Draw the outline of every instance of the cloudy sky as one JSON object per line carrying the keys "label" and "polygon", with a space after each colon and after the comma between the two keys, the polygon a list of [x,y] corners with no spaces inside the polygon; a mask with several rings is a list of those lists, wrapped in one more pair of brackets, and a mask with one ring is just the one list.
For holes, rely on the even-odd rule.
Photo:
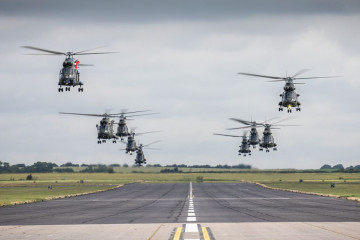
{"label": "cloudy sky", "polygon": [[[74,163],[133,163],[135,157],[117,150],[124,147],[121,143],[97,144],[96,126],[101,118],[79,116],[59,115],[58,112],[99,113],[120,111],[125,108],[130,111],[150,109],[161,114],[139,117],[129,123],[129,127],[137,127],[138,132],[158,130],[163,132],[141,136],[137,139],[144,144],[159,140],[163,141],[153,146],[163,150],[145,152],[149,164],[233,164],[245,163],[260,168],[319,168],[325,163],[333,165],[341,162],[345,166],[360,164],[360,108],[358,104],[360,85],[360,2],[356,0],[306,0],[298,1],[264,0],[247,1],[229,0],[188,0],[180,1],[164,0],[80,1],[0,0],[0,7],[0,103],[0,161],[31,164],[37,161],[49,161],[61,164],[70,161]],[[295,117],[286,123],[303,125],[298,127],[285,127],[273,131],[279,151],[267,153],[254,150],[251,157],[236,156],[241,139],[213,136],[213,132],[242,135],[242,131],[229,131],[224,129],[242,126],[227,119],[233,117],[263,121],[274,117],[285,118],[290,115],[285,112],[278,112],[279,95],[282,91],[283,83],[268,83],[265,79],[242,76],[236,72],[246,72],[278,76],[292,75],[301,69],[312,69],[302,77],[337,75],[341,78],[307,80],[305,85],[297,85],[303,111],[290,114]],[[80,62],[96,65],[80,68],[81,79],[85,84],[83,94],[76,91],[57,93],[58,75],[65,57],[24,55],[35,52],[19,47],[26,45],[59,51],[77,51],[105,45],[102,51],[117,51],[115,55],[81,56]]]}

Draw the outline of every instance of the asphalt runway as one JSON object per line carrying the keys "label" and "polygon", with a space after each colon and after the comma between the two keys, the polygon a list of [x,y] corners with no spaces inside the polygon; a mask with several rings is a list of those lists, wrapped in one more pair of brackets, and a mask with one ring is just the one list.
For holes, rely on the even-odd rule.
{"label": "asphalt runway", "polygon": [[[272,232],[277,234],[276,239],[289,239],[285,229],[290,229],[293,237],[299,234],[300,238],[291,239],[312,239],[303,236],[317,236],[313,239],[359,239],[360,233],[360,206],[357,202],[340,199],[275,190],[269,190],[255,184],[245,183],[201,183],[145,184],[140,183],[126,185],[120,188],[104,192],[69,198],[22,205],[0,207],[0,239],[13,239],[24,233],[30,233],[35,238],[54,239],[54,231],[59,239],[81,239],[76,237],[80,229],[86,229],[86,233],[97,232],[87,236],[87,239],[223,239],[275,239],[270,237]],[[253,236],[249,229],[258,233]],[[277,235],[284,231],[283,238]],[[119,234],[110,235],[119,230]]]}

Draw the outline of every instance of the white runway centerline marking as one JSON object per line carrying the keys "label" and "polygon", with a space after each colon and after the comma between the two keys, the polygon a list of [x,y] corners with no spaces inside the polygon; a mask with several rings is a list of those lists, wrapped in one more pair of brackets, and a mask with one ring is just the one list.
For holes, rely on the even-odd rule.
{"label": "white runway centerline marking", "polygon": [[186,224],[185,231],[186,232],[198,232],[198,228],[197,224]]}
{"label": "white runway centerline marking", "polygon": [[185,221],[192,222],[196,221],[194,205],[193,196],[192,182],[190,182],[189,199],[189,204],[187,220]]}

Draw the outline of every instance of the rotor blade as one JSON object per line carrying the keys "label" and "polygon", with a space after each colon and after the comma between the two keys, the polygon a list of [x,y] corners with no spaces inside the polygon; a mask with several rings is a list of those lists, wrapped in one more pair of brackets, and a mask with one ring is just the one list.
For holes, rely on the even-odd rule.
{"label": "rotor blade", "polygon": [[152,150],[161,150],[163,149],[157,148],[156,148],[142,147],[145,149]]}
{"label": "rotor blade", "polygon": [[32,54],[23,54],[26,55],[41,55],[52,56],[61,55],[59,54],[44,54],[46,53],[42,54],[41,53],[39,54],[34,53]]}
{"label": "rotor blade", "polygon": [[281,82],[285,80],[283,79],[279,80],[275,80],[265,81],[268,82]]}
{"label": "rotor blade", "polygon": [[148,115],[161,114],[159,113],[147,113],[149,114],[145,114],[131,115],[125,117],[132,117],[143,116]]}
{"label": "rotor blade", "polygon": [[292,83],[295,84],[307,84],[305,83]]}
{"label": "rotor blade", "polygon": [[94,64],[78,64],[78,66],[94,66]]}
{"label": "rotor blade", "polygon": [[106,54],[119,53],[117,52],[100,52],[96,53],[75,53],[71,55],[92,55],[97,54],[95,55],[102,54]]}
{"label": "rotor blade", "polygon": [[66,53],[56,51],[44,49],[30,46],[22,46],[22,48],[26,48],[39,51],[45,52],[58,55],[66,55]]}
{"label": "rotor blade", "polygon": [[231,120],[247,125],[251,125],[251,122],[245,120],[234,118],[230,118],[230,120]]}
{"label": "rotor blade", "polygon": [[150,132],[136,133],[134,134],[137,136],[146,134],[150,133],[163,132],[161,131],[150,131]]}
{"label": "rotor blade", "polygon": [[213,135],[223,136],[234,137],[243,137],[241,136],[235,135],[231,135],[223,134],[214,133]]}
{"label": "rotor blade", "polygon": [[276,77],[272,76],[262,75],[247,73],[240,72],[239,74],[238,72],[238,74],[250,76],[260,77],[267,78],[276,79],[280,79],[284,80],[286,78],[282,77]]}
{"label": "rotor blade", "polygon": [[304,73],[310,70],[311,69],[302,69],[296,73],[291,77],[294,78],[295,78],[295,77]]}
{"label": "rotor blade", "polygon": [[313,79],[328,78],[333,78],[342,77],[340,76],[325,76],[323,77],[309,77],[299,78],[295,78],[292,80],[305,79]]}
{"label": "rotor blade", "polygon": [[281,122],[288,120],[293,118],[294,117],[289,117],[284,119],[283,119],[273,123],[270,125],[274,125]]}
{"label": "rotor blade", "polygon": [[145,147],[146,147],[151,145],[162,141],[163,140],[158,140],[156,141],[155,141],[145,145],[142,146]]}
{"label": "rotor blade", "polygon": [[[90,116],[103,117],[106,115],[102,114],[85,114],[77,113],[73,113],[59,112],[59,114],[64,114],[75,115]],[[107,116],[110,117],[112,116]]]}
{"label": "rotor blade", "polygon": [[93,48],[80,51],[76,52],[75,53],[75,54],[84,53],[85,52],[94,50],[106,47],[108,46],[101,46],[99,47]]}
{"label": "rotor blade", "polygon": [[135,113],[144,112],[153,111],[151,110],[145,110],[137,111],[127,112],[127,109],[123,109],[122,108],[121,113],[110,114],[113,115],[122,115]]}
{"label": "rotor blade", "polygon": [[[301,125],[270,125],[273,126],[303,126]],[[271,129],[273,129],[272,126]]]}
{"label": "rotor blade", "polygon": [[252,126],[247,126],[243,127],[232,128],[228,128],[225,130],[232,130],[241,129],[252,128]]}
{"label": "rotor blade", "polygon": [[[265,121],[265,122],[260,123],[258,124],[264,126],[264,124],[268,123],[266,122],[271,122],[271,121],[276,119],[280,117],[275,117],[271,118]],[[291,117],[289,118],[287,119],[289,119],[293,118]]]}

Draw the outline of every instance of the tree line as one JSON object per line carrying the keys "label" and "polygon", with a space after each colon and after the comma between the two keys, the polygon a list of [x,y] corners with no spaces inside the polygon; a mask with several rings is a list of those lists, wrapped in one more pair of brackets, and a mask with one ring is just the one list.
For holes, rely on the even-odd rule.
{"label": "tree line", "polygon": [[324,164],[320,169],[327,170],[333,169],[343,171],[345,170],[350,171],[360,171],[360,165],[352,166],[352,165],[346,168],[341,164],[337,164],[333,166],[332,166],[328,164]]}

